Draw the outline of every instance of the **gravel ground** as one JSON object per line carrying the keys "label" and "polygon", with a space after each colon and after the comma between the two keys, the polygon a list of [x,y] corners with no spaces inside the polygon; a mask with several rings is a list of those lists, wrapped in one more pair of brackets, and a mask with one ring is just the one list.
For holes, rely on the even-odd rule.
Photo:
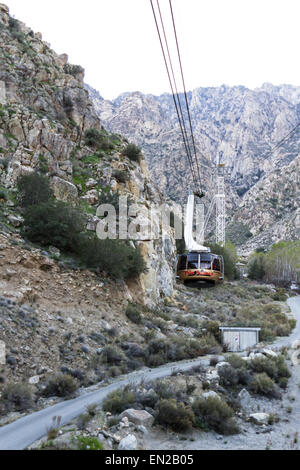
{"label": "gravel ground", "polygon": [[[299,450],[300,428],[300,364],[294,365],[289,361],[290,370],[292,374],[287,391],[283,395],[282,400],[253,399],[253,408],[254,412],[267,412],[277,414],[280,419],[279,423],[269,426],[262,427],[240,421],[241,433],[234,436],[220,436],[215,433],[207,433],[196,431],[192,431],[189,435],[183,436],[172,434],[167,434],[162,431],[151,431],[147,437],[147,448],[153,450],[264,450],[268,449],[275,450]],[[271,348],[275,350],[285,346],[289,347],[295,339],[300,339],[300,296],[289,299],[288,302],[297,321],[297,326],[291,335],[286,338],[282,338],[274,343]]]}

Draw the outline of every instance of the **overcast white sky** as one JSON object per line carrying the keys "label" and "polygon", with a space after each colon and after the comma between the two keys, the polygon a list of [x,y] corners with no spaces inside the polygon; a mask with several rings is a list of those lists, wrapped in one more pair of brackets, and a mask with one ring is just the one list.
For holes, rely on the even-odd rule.
{"label": "overcast white sky", "polygon": [[[241,85],[253,88],[267,81],[277,84],[283,83],[300,84],[299,38],[300,0],[172,0],[182,55],[186,84],[189,90],[202,86]],[[97,89],[105,99],[112,99],[126,91],[141,91],[145,93],[159,94],[169,91],[169,87],[151,9],[150,0],[1,0],[10,7],[11,14],[24,22],[36,32],[40,31],[57,53],[68,53],[70,63],[80,64],[86,69],[86,82]],[[170,18],[167,0],[160,0],[166,21]]]}

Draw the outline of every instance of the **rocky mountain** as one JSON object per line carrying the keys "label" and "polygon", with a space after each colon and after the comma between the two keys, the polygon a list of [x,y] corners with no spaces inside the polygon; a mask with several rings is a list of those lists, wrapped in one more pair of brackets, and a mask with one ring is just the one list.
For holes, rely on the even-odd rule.
{"label": "rocky mountain", "polygon": [[[229,87],[224,85],[218,88],[199,88],[188,93],[188,97],[196,142],[201,159],[203,179],[207,194],[207,204],[214,192],[215,178],[212,170],[219,161],[226,165],[227,210],[229,222],[234,213],[243,214],[244,233],[256,234],[257,228],[256,221],[249,218],[244,209],[241,213],[240,207],[245,207],[246,201],[253,203],[251,189],[257,186],[260,181],[271,181],[266,186],[271,188],[274,177],[278,179],[279,186],[285,179],[285,171],[299,154],[300,131],[296,132],[291,139],[276,151],[272,152],[273,147],[300,121],[300,88],[289,85],[276,86],[265,84],[260,88],[251,90],[241,86]],[[123,94],[112,102],[104,100],[96,91],[88,88],[98,114],[105,126],[112,131],[121,133],[142,147],[149,165],[152,177],[160,183],[160,188],[175,200],[185,201],[191,180],[189,168],[185,157],[172,98],[168,93],[160,96],[147,95],[137,92]],[[281,234],[276,221],[274,227],[275,232],[271,236],[269,224],[265,242],[269,244],[281,238]],[[262,220],[268,207],[262,203],[260,208]],[[234,237],[236,242],[240,244],[245,240]],[[291,235],[294,230],[287,230]]]}
{"label": "rocky mountain", "polygon": [[[124,156],[121,151],[127,143],[121,135],[110,135],[104,130],[94,107],[84,86],[84,70],[79,66],[69,64],[67,54],[57,55],[43,39],[41,33],[35,33],[23,23],[11,17],[7,6],[0,4],[0,151],[1,155],[0,168],[0,181],[2,192],[7,198],[3,200],[2,209],[3,221],[19,226],[21,220],[17,213],[18,208],[14,204],[15,185],[19,176],[36,170],[49,176],[56,198],[85,206],[90,218],[88,229],[95,230],[98,220],[95,214],[101,192],[119,193],[131,197],[134,202],[139,204],[143,221],[147,223],[148,210],[152,207],[154,211],[163,201],[162,196],[152,184],[145,161],[135,162]],[[139,287],[145,296],[145,301],[156,302],[162,296],[171,294],[173,286],[173,259],[175,246],[171,232],[166,240],[157,240],[150,234],[137,242],[147,262],[149,272],[141,277]],[[89,129],[102,134],[106,145],[102,152],[95,152],[95,148],[86,144],[85,134]],[[165,254],[169,261],[165,262]]]}

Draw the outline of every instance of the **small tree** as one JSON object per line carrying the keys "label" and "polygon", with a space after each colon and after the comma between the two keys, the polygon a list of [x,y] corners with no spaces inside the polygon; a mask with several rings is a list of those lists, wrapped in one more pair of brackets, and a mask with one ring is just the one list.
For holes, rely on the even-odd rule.
{"label": "small tree", "polygon": [[146,264],[139,250],[134,248],[129,244],[118,240],[101,240],[94,236],[82,236],[78,253],[84,265],[89,268],[97,268],[108,273],[109,276],[118,279],[137,278],[141,273],[146,272]]}
{"label": "small tree", "polygon": [[60,201],[57,201],[28,207],[25,212],[24,219],[24,235],[34,243],[38,243],[44,246],[53,245],[66,252],[77,252],[79,245],[79,236],[85,229],[86,221],[86,217],[80,210]]}
{"label": "small tree", "polygon": [[37,173],[31,173],[27,175],[23,175],[18,178],[17,184],[18,196],[17,196],[19,204],[24,208],[35,205],[44,203],[48,203],[54,196],[53,191],[51,190],[49,181],[46,177],[41,175]]}
{"label": "small tree", "polygon": [[130,159],[131,160],[136,162],[140,162],[141,160],[141,149],[134,144],[128,144],[123,151],[123,155]]}
{"label": "small tree", "polygon": [[254,256],[256,257],[254,259],[250,261],[249,267],[248,274],[249,279],[254,280],[261,280],[264,278],[265,274],[264,262],[264,258],[263,254],[258,256]]}
{"label": "small tree", "polygon": [[236,248],[231,242],[227,242],[225,247],[217,244],[210,244],[211,252],[218,255],[222,255],[224,259],[225,275],[229,280],[238,279],[238,272],[236,267],[237,257]]}

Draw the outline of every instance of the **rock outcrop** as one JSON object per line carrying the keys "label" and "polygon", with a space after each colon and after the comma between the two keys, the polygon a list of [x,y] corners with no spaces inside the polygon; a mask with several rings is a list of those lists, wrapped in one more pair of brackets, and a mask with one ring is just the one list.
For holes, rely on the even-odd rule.
{"label": "rock outcrop", "polygon": [[[149,209],[159,214],[159,207],[164,201],[160,191],[152,184],[146,163],[143,157],[140,163],[131,161],[122,155],[122,149],[126,144],[126,140],[120,135],[111,135],[104,130],[94,107],[84,86],[84,70],[79,66],[69,64],[67,54],[58,55],[43,41],[40,33],[35,33],[21,22],[11,17],[5,4],[0,6],[0,153],[0,185],[13,196],[17,179],[22,174],[38,171],[48,176],[57,199],[85,206],[90,217],[88,229],[95,230],[99,221],[95,215],[96,209],[101,193],[118,193],[128,197],[139,206],[139,214],[130,218],[131,222],[150,222]],[[139,246],[147,262],[148,272],[142,276],[137,285],[130,286],[131,289],[140,289],[145,301],[153,304],[166,295],[172,295],[175,246],[172,229],[165,232],[164,237],[142,236],[135,243],[135,247]],[[106,144],[102,151],[95,149],[85,138],[86,131],[91,130],[100,132]],[[16,226],[21,224],[15,219],[11,222]]]}

